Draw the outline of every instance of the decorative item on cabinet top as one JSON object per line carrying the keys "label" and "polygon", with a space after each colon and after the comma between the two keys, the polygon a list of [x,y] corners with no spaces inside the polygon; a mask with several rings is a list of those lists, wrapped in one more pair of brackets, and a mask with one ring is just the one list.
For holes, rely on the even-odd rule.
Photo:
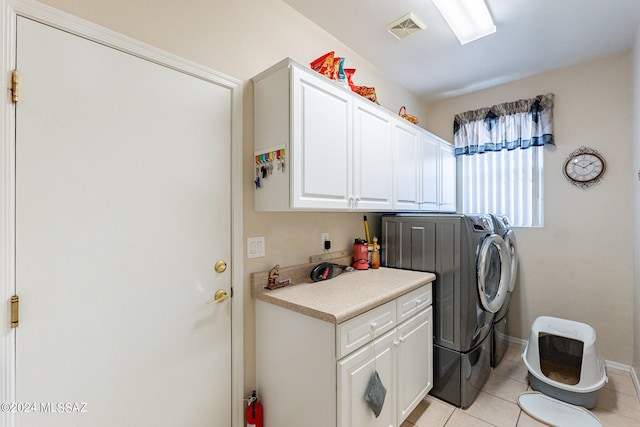
{"label": "decorative item on cabinet top", "polygon": [[407,113],[406,111],[406,107],[402,106],[399,111],[398,114],[399,116],[412,123],[418,125],[419,121],[417,117]]}
{"label": "decorative item on cabinet top", "polygon": [[285,172],[285,145],[276,147],[265,150],[254,152],[255,162],[255,184],[257,190],[263,186],[263,180],[267,179],[269,175],[273,174],[274,168],[283,173]]}
{"label": "decorative item on cabinet top", "polygon": [[362,86],[358,86],[353,83],[352,78],[356,71],[356,68],[344,68],[345,57],[335,57],[335,51],[331,51],[310,62],[310,68],[327,78],[336,82],[342,86],[350,88],[354,92],[363,97],[379,105],[379,103],[375,87]]}

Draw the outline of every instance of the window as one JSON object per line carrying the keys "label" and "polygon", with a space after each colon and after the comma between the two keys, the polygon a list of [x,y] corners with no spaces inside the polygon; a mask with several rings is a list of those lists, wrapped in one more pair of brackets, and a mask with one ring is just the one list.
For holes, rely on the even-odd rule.
{"label": "window", "polygon": [[532,99],[515,101],[456,115],[454,122],[455,153],[457,157],[459,174],[458,191],[461,196],[461,212],[466,213],[492,213],[508,215],[512,226],[524,227],[538,227],[543,225],[543,162],[544,144],[553,143],[552,118],[553,94],[546,94]]}
{"label": "window", "polygon": [[543,226],[543,146],[535,146],[527,149],[521,149],[509,151],[486,152],[478,155],[458,157],[458,168],[460,170],[459,193],[462,197],[460,210],[464,213],[491,213],[507,215],[512,226],[527,227]]}

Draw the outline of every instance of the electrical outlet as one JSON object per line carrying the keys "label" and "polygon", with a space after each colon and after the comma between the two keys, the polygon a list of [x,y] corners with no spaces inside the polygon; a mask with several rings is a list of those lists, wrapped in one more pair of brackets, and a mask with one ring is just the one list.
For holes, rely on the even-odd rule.
{"label": "electrical outlet", "polygon": [[326,241],[330,240],[328,232],[323,232],[321,235],[321,250],[325,251],[325,241]]}
{"label": "electrical outlet", "polygon": [[247,239],[247,258],[251,258],[264,257],[265,255],[265,237],[254,237]]}

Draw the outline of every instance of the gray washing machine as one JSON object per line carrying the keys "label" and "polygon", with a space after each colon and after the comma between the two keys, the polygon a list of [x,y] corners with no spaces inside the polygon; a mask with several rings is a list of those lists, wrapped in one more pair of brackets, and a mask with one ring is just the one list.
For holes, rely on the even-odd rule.
{"label": "gray washing machine", "polygon": [[434,385],[430,394],[459,407],[469,407],[490,375],[491,329],[495,313],[499,311],[506,296],[509,270],[509,260],[502,237],[495,234],[491,217],[486,215],[479,216],[424,214],[399,214],[382,216],[383,251],[382,264],[389,267],[432,272],[437,276],[433,286],[434,330]]}
{"label": "gray washing machine", "polygon": [[492,215],[495,233],[502,237],[510,257],[510,276],[508,284],[508,291],[502,308],[495,314],[491,334],[491,366],[496,367],[504,357],[508,347],[508,333],[507,316],[510,305],[511,296],[516,284],[518,262],[517,257],[517,243],[515,233],[510,224],[508,217],[504,215]]}

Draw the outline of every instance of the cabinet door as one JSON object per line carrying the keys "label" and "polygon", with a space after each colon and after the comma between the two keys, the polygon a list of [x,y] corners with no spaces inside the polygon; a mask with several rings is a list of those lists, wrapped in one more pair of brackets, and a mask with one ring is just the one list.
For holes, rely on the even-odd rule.
{"label": "cabinet door", "polygon": [[[395,329],[375,341],[375,346],[371,343],[339,361],[337,365],[337,399],[338,427],[386,427],[397,426],[396,421],[396,365],[394,343],[396,333]],[[376,370],[387,392],[382,410],[378,419],[369,407],[364,399],[365,393],[371,377]]]}
{"label": "cabinet door", "polygon": [[401,324],[397,329],[397,337],[399,343],[397,347],[397,366],[398,420],[400,425],[432,388],[433,375],[432,306]]}
{"label": "cabinet door", "polygon": [[420,142],[422,167],[421,182],[421,195],[420,206],[422,210],[435,211],[439,211],[439,186],[440,180],[438,156],[439,152],[439,141],[428,134],[422,132]]}
{"label": "cabinet door", "polygon": [[350,197],[352,193],[352,97],[328,81],[323,81],[323,77],[311,75],[292,67],[292,154],[293,158],[290,166],[292,170],[292,208],[325,209],[349,209],[351,204]]}
{"label": "cabinet door", "polygon": [[442,141],[440,144],[440,150],[439,150],[441,169],[440,175],[441,179],[441,185],[440,192],[441,196],[440,201],[440,211],[455,212],[456,210],[456,159],[454,155],[454,146],[446,142]]}
{"label": "cabinet door", "polygon": [[392,172],[392,160],[393,154],[391,140],[392,127],[390,115],[377,109],[368,101],[364,102],[357,100],[354,105],[354,197],[353,206],[355,210],[372,211],[391,210],[393,201],[392,196],[393,177]]}
{"label": "cabinet door", "polygon": [[395,154],[395,160],[394,209],[399,210],[419,210],[419,185],[420,163],[419,159],[420,149],[420,134],[418,130],[407,123],[403,123],[400,119],[393,120],[393,138]]}

